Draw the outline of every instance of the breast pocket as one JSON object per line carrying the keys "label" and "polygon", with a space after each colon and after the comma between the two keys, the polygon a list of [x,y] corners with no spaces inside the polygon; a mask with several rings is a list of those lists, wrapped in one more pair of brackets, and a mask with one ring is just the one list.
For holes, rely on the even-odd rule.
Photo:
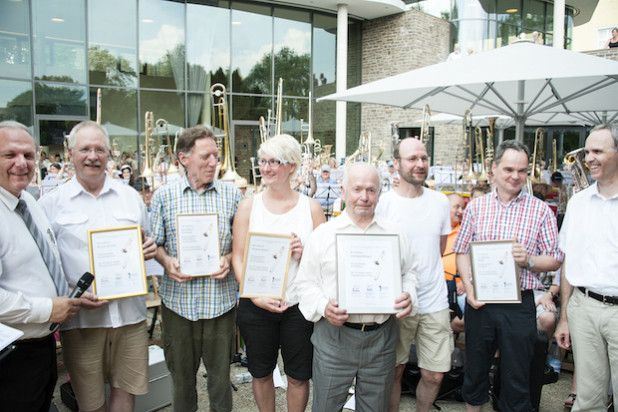
{"label": "breast pocket", "polygon": [[87,247],[88,215],[77,212],[59,216],[53,226],[56,232],[56,236],[58,243],[71,249],[68,250],[79,250]]}
{"label": "breast pocket", "polygon": [[139,214],[132,211],[113,211],[112,215],[117,224],[118,227],[125,226],[130,226],[139,225],[141,222]]}

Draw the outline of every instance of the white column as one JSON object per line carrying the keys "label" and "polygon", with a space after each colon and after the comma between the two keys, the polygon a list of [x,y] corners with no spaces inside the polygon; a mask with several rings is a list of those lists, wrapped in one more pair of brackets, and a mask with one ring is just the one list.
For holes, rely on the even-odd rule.
{"label": "white column", "polygon": [[556,48],[563,49],[565,33],[564,31],[565,21],[565,0],[554,0],[554,9],[553,20],[554,24],[553,31],[553,47]]}
{"label": "white column", "polygon": [[[348,8],[347,4],[338,4],[337,19],[337,37],[336,80],[336,92],[342,92],[347,90],[347,80],[348,28]],[[338,163],[346,154],[346,131],[347,121],[346,110],[347,106],[346,102],[340,101],[336,101],[336,129],[335,152]]]}

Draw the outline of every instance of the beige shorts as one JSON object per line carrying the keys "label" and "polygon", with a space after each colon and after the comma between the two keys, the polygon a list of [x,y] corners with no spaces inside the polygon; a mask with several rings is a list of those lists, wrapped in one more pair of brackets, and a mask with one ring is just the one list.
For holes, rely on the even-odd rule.
{"label": "beige shorts", "polygon": [[105,382],[109,383],[111,387],[118,388],[135,395],[147,394],[148,390],[148,338],[146,320],[137,324],[116,328],[96,328],[76,329],[60,332],[63,350],[63,359],[71,378],[72,385],[80,410],[89,411],[100,408],[105,403]]}
{"label": "beige shorts", "polygon": [[416,351],[418,359],[418,366],[423,369],[435,372],[448,372],[451,368],[451,356],[454,346],[452,331],[450,327],[450,318],[449,309],[433,313],[423,314],[418,314],[412,317],[401,319],[397,319],[397,324],[399,328],[399,337],[396,351],[397,365],[406,364],[409,359],[410,348],[412,344],[416,344]]}

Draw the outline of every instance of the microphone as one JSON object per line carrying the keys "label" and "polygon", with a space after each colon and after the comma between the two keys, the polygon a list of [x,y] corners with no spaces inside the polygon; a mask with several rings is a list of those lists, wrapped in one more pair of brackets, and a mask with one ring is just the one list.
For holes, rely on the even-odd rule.
{"label": "microphone", "polygon": [[[71,298],[77,298],[81,297],[84,292],[89,288],[92,283],[94,279],[94,275],[88,272],[85,272],[78,281],[76,286],[68,297]],[[59,324],[54,323],[50,325],[50,331],[54,331],[58,328]]]}

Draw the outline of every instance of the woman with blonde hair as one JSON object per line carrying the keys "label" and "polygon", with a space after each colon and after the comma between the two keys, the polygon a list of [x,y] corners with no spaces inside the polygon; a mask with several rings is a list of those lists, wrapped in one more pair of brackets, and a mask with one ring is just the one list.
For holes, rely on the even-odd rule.
{"label": "woman with blonde hair", "polygon": [[232,267],[239,283],[242,272],[246,238],[249,231],[255,232],[292,235],[291,246],[292,258],[290,262],[284,299],[260,298],[241,298],[237,313],[237,323],[246,345],[248,368],[253,378],[254,397],[260,411],[275,411],[275,393],[272,375],[276,365],[280,347],[288,382],[287,395],[287,411],[304,411],[308,400],[313,350],[310,340],[314,323],[305,320],[298,308],[298,292],[296,288],[295,277],[303,251],[303,245],[312,231],[326,220],[318,201],[294,191],[289,184],[302,162],[300,144],[290,135],[277,135],[262,143],[258,152],[258,163],[262,180],[267,187],[264,191],[245,199],[239,204],[233,225]]}

